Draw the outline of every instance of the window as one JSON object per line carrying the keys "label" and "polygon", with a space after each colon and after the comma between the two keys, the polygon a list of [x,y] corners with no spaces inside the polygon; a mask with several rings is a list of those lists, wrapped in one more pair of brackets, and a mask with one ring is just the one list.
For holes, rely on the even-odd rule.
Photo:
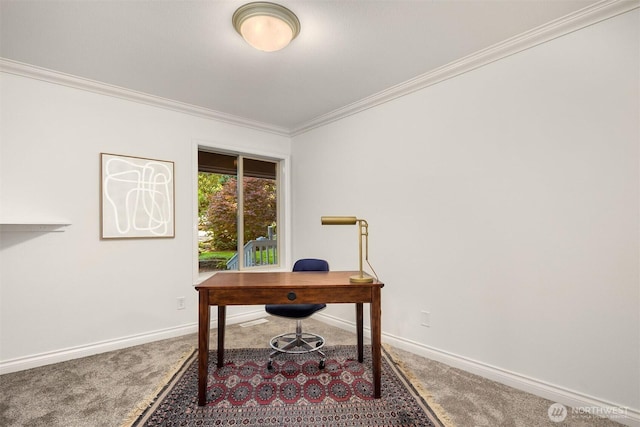
{"label": "window", "polygon": [[199,150],[198,155],[198,199],[199,233],[198,246],[200,271],[223,270],[240,270],[260,266],[279,265],[279,253],[277,230],[279,209],[278,190],[278,163],[273,161]]}

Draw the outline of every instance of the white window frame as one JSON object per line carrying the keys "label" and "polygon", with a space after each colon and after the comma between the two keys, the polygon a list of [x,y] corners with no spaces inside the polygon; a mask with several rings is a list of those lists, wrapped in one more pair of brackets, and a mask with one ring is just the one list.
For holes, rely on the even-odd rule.
{"label": "white window frame", "polygon": [[251,267],[250,270],[288,271],[291,264],[291,209],[290,166],[290,158],[289,154],[271,152],[251,149],[242,150],[237,147],[209,141],[195,140],[192,147],[192,174],[191,178],[192,188],[192,200],[193,212],[192,216],[193,232],[192,244],[193,254],[193,283],[199,283],[217,272],[199,272],[198,249],[198,151],[202,150],[255,159],[275,162],[277,166],[276,178],[277,182],[278,216],[278,252],[279,262],[277,266],[269,266]]}

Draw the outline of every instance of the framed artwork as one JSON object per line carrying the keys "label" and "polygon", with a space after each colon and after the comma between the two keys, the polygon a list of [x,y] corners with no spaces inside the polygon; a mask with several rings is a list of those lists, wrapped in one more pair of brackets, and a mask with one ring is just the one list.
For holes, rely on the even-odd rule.
{"label": "framed artwork", "polygon": [[149,238],[175,238],[174,171],[174,162],[104,153],[101,153],[101,239]]}

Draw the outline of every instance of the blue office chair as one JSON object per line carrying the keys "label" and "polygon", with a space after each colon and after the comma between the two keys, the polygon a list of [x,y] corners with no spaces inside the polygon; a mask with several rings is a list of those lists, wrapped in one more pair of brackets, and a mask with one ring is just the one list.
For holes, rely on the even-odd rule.
{"label": "blue office chair", "polygon": [[[268,369],[273,370],[272,362],[274,357],[281,353],[298,354],[317,352],[321,356],[321,360],[319,364],[320,369],[324,369],[326,356],[320,349],[324,346],[326,340],[321,336],[314,333],[302,333],[302,320],[325,308],[327,304],[270,304],[265,306],[266,311],[270,314],[282,317],[296,319],[296,332],[283,334],[273,337],[270,341],[270,346],[275,350],[269,355]],[[329,271],[329,266],[326,260],[308,258],[297,260],[293,267],[293,272],[314,271]]]}

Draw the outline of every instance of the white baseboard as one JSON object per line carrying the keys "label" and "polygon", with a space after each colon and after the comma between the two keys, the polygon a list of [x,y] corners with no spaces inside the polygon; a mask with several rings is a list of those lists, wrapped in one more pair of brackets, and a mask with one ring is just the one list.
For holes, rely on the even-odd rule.
{"label": "white baseboard", "polygon": [[[433,348],[417,342],[382,332],[382,341],[395,347],[445,364],[512,387],[572,408],[582,409],[605,416],[610,415],[611,420],[633,427],[640,427],[640,408],[628,408],[591,396],[519,374],[448,352]],[[354,322],[350,322],[324,313],[318,313],[313,317],[326,323],[355,333],[356,327]],[[371,338],[370,328],[364,327],[364,337]]]}
{"label": "white baseboard", "polygon": [[62,349],[8,360],[0,362],[0,374],[15,372],[89,356],[110,351],[121,349],[151,342],[180,336],[196,332],[198,327],[195,323],[139,334],[116,339],[103,341],[80,346]]}
{"label": "white baseboard", "polygon": [[[162,329],[111,340],[107,340],[90,344],[21,357],[0,362],[0,375],[80,358],[152,342],[190,334],[197,333],[197,323],[195,322],[170,328]],[[227,324],[235,324],[257,319],[266,315],[265,310],[261,309],[239,314],[227,315]],[[217,327],[217,316],[213,315],[211,322],[211,328]]]}

